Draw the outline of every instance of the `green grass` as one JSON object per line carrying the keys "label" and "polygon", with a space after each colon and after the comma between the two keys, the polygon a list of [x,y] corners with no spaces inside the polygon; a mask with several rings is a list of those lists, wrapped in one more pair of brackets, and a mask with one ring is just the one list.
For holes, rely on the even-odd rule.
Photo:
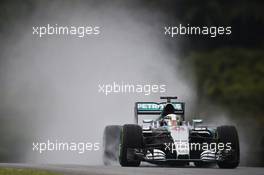
{"label": "green grass", "polygon": [[0,168],[0,175],[60,175],[62,174],[46,171],[40,170],[28,169],[12,168]]}

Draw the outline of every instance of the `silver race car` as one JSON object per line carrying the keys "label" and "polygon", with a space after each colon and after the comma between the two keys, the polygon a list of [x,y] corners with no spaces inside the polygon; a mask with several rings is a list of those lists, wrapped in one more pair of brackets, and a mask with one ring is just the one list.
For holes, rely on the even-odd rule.
{"label": "silver race car", "polygon": [[[104,151],[103,157],[105,166],[110,164],[118,160],[121,166],[139,166],[142,161],[159,165],[180,166],[184,166],[192,162],[198,167],[207,167],[216,163],[221,168],[236,168],[239,164],[240,157],[238,133],[234,126],[224,126],[214,127],[202,126],[202,120],[198,119],[193,119],[191,122],[185,121],[184,111],[185,103],[176,101],[177,97],[161,97],[161,99],[165,99],[167,102],[156,103],[158,102],[135,102],[135,124],[126,124],[122,126],[114,125],[106,126],[103,139]],[[142,121],[139,121],[139,116],[145,116]]]}

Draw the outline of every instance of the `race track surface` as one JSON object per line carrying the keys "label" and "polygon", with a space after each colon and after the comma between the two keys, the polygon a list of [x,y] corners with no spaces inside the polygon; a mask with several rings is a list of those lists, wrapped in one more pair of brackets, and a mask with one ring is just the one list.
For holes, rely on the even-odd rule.
{"label": "race track surface", "polygon": [[170,167],[166,167],[146,166],[133,168],[131,167],[109,166],[108,167],[104,166],[95,166],[73,165],[42,165],[20,164],[9,164],[1,163],[0,167],[25,168],[31,168],[35,169],[48,170],[61,173],[67,175],[264,175],[264,168],[252,167],[239,167],[235,169],[220,169],[216,167],[210,168],[181,167],[180,168]]}

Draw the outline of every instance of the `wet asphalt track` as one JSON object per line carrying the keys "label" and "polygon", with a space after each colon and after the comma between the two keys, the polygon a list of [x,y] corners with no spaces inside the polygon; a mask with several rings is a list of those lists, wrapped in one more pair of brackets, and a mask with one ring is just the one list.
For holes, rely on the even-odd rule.
{"label": "wet asphalt track", "polygon": [[239,167],[235,169],[218,169],[217,167],[213,168],[206,168],[184,167],[177,168],[167,167],[146,166],[134,168],[126,167],[126,168],[118,166],[96,166],[74,165],[42,165],[20,164],[9,164],[1,163],[0,167],[25,168],[31,168],[36,169],[47,170],[55,172],[59,172],[66,175],[264,175],[264,168],[252,167]]}

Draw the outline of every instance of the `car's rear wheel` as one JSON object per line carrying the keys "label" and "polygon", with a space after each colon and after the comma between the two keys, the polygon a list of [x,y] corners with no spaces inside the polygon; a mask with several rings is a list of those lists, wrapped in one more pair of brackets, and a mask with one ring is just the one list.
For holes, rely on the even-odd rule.
{"label": "car's rear wheel", "polygon": [[110,125],[105,127],[103,137],[103,145],[104,149],[103,156],[103,161],[104,165],[108,166],[118,162],[118,158],[120,139],[120,135],[122,127],[123,126],[115,125]]}
{"label": "car's rear wheel", "polygon": [[142,129],[139,125],[129,124],[128,124],[123,126],[120,139],[121,139],[119,158],[120,165],[123,166],[133,166],[135,167],[140,165],[140,158],[134,153],[139,150],[143,147],[143,142]]}
{"label": "car's rear wheel", "polygon": [[[240,155],[239,140],[237,131],[235,127],[233,126],[219,126],[221,127],[217,127],[218,145],[220,144],[218,143],[222,143],[225,145],[225,149],[223,150],[221,154],[222,154],[223,160],[218,161],[217,163],[220,168],[236,168],[239,164],[240,159]],[[230,147],[231,145],[231,150],[229,151],[227,147],[226,147],[228,143]]]}

